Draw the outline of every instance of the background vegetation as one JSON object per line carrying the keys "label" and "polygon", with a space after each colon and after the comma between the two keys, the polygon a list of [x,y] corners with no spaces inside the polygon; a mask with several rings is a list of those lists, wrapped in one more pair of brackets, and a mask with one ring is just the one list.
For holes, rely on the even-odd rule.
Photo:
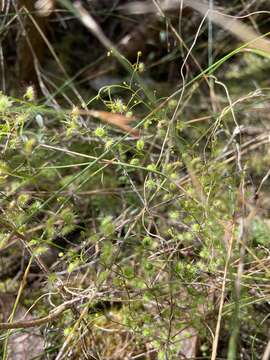
{"label": "background vegetation", "polygon": [[1,317],[0,350],[2,359],[198,359],[268,359],[270,355],[269,284],[270,205],[269,200],[269,96],[270,44],[268,40],[270,7],[267,1],[238,0],[224,1],[121,1],[10,1],[2,1],[0,32],[1,91],[0,96],[0,297]]}

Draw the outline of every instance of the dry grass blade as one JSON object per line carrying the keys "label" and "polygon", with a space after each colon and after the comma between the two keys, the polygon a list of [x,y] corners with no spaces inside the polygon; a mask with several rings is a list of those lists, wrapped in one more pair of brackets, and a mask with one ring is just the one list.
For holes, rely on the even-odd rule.
{"label": "dry grass blade", "polygon": [[54,8],[55,4],[55,0],[37,0],[35,3],[35,9],[37,10],[37,14],[40,16],[44,17],[49,16],[52,12]]}
{"label": "dry grass blade", "polygon": [[84,25],[100,42],[104,47],[112,53],[123,68],[131,74],[134,81],[139,84],[141,88],[145,93],[150,103],[155,104],[155,97],[149,89],[145,85],[144,81],[143,81],[130,63],[130,62],[126,60],[113,43],[104,33],[99,25],[92,16],[82,5],[80,1],[75,1],[71,8],[74,13]]}
{"label": "dry grass blade", "polygon": [[[252,28],[240,21],[240,20],[230,16],[222,14],[222,13],[216,10],[211,10],[207,4],[197,0],[183,0],[183,6],[187,6],[192,8],[197,11],[203,15],[207,14],[207,17],[215,23],[224,29],[228,31],[245,43],[248,43],[249,47],[255,48],[270,53],[270,42],[264,38],[260,38],[260,35],[255,32]],[[136,1],[131,3],[124,6],[118,7],[122,10],[127,13],[134,14],[148,13],[157,12],[157,8],[150,2],[141,3],[141,2]],[[174,10],[179,9],[181,1],[179,0],[165,0],[160,3],[160,6],[163,11]]]}
{"label": "dry grass blade", "polygon": [[262,360],[268,360],[270,357],[270,339],[267,345],[263,355]]}
{"label": "dry grass blade", "polygon": [[225,300],[226,284],[227,276],[229,269],[230,262],[232,253],[234,237],[235,223],[232,221],[229,228],[225,225],[224,229],[225,233],[226,241],[228,241],[228,246],[227,257],[224,269],[223,279],[222,284],[220,301],[219,308],[218,316],[216,326],[214,338],[212,348],[211,360],[215,360],[217,356],[218,347],[218,343],[220,334],[222,317],[222,313]]}
{"label": "dry grass blade", "polygon": [[78,14],[81,21],[92,33],[103,45],[103,46],[109,50],[113,49],[114,47],[110,40],[107,38],[100,27],[91,15],[82,5],[80,1],[76,1],[75,3],[74,1],[74,9],[76,9],[77,13]]}

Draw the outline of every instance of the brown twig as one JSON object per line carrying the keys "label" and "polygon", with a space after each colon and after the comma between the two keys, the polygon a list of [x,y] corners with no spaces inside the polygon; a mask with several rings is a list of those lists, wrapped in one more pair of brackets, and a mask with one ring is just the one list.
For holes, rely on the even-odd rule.
{"label": "brown twig", "polygon": [[64,311],[72,307],[73,304],[81,300],[80,298],[76,298],[74,299],[66,302],[60,305],[50,312],[47,316],[40,318],[32,320],[27,320],[29,321],[22,320],[10,323],[8,322],[0,323],[0,330],[14,329],[23,328],[29,328],[39,326],[47,323],[51,321],[57,317]]}

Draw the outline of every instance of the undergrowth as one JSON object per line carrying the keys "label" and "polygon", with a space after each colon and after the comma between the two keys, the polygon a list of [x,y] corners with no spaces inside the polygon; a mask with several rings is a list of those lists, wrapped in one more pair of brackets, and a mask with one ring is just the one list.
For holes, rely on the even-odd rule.
{"label": "undergrowth", "polygon": [[[3,359],[14,358],[14,338],[25,331],[30,334],[37,325],[42,351],[35,359],[173,359],[191,358],[216,359],[261,359],[267,350],[269,325],[269,137],[268,114],[269,88],[265,74],[269,66],[269,54],[265,51],[257,51],[235,41],[228,51],[215,53],[215,59],[207,65],[203,57],[200,71],[188,70],[188,53],[174,42],[174,50],[181,55],[181,69],[173,70],[181,83],[172,84],[169,92],[162,82],[151,81],[149,69],[156,66],[155,52],[144,61],[141,52],[137,52],[134,63],[114,50],[107,49],[102,61],[125,64],[116,83],[101,86],[95,93],[71,76],[62,80],[57,70],[52,74],[53,55],[48,62],[48,78],[39,73],[40,94],[33,85],[26,86],[21,96],[12,86],[0,93],[0,138],[1,150],[0,173],[1,214],[0,245],[1,250],[0,285],[1,293],[14,295],[7,313],[2,310],[1,355]],[[200,63],[197,47],[209,46],[204,38],[195,39],[191,26],[187,49],[193,50]],[[20,305],[29,310],[32,319],[15,316]],[[62,50],[63,62],[71,60],[65,58],[69,43],[57,44]],[[173,37],[173,25],[167,17],[167,37]],[[112,114],[121,116],[111,127]],[[161,59],[166,65],[172,62],[167,55]],[[28,322],[42,319],[40,323],[27,327]],[[20,320],[21,324],[14,330],[12,324]],[[166,28],[159,31],[162,42]],[[32,359],[32,354],[28,353],[26,359]]]}

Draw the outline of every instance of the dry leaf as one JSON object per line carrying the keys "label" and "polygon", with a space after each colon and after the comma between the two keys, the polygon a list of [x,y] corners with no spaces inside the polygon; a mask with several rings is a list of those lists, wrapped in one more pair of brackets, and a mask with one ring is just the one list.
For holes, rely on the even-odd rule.
{"label": "dry leaf", "polygon": [[138,130],[134,129],[130,126],[128,124],[136,119],[133,115],[133,117],[128,117],[124,115],[116,113],[106,112],[108,111],[88,110],[76,110],[77,115],[89,115],[99,119],[107,123],[115,126],[121,129],[125,132],[129,133],[136,137],[139,137],[139,133]]}

